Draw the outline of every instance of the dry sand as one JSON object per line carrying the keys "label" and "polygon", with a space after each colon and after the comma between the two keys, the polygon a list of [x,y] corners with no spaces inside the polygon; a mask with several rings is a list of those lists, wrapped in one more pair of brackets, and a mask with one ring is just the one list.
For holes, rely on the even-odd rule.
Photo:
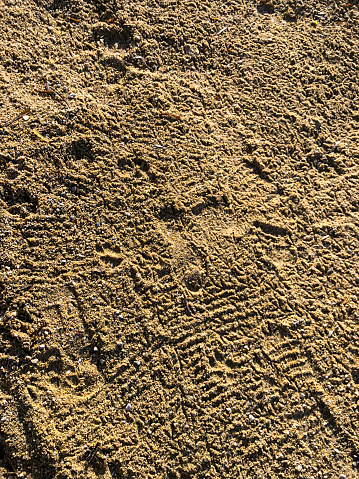
{"label": "dry sand", "polygon": [[268,1],[74,0],[2,1],[0,5],[0,236],[0,469],[3,475],[32,478],[137,478],[141,479],[318,478],[359,477],[358,405],[359,179],[359,19],[358,2]]}

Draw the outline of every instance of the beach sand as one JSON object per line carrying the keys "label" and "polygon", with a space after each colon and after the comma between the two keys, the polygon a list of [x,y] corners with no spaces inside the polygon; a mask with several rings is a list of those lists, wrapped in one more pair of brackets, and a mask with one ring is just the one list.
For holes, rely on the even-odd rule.
{"label": "beach sand", "polygon": [[4,0],[0,8],[0,475],[30,478],[236,479],[253,478],[359,478],[359,332],[358,328],[359,174],[359,12],[357,2],[274,1],[186,1]]}

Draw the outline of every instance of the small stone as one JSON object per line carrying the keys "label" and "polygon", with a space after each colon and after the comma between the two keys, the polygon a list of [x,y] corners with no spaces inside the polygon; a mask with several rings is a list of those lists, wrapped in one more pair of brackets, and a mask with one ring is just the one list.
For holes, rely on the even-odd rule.
{"label": "small stone", "polygon": [[39,360],[36,358],[35,358],[31,360],[31,363],[36,365],[37,363],[38,365]]}
{"label": "small stone", "polygon": [[130,412],[132,409],[132,405],[129,403],[128,403],[125,409],[127,411],[125,412]]}
{"label": "small stone", "polygon": [[69,93],[68,98],[71,99],[75,99],[76,98],[76,94],[74,93]]}
{"label": "small stone", "polygon": [[24,115],[23,118],[23,120],[27,121],[28,119],[29,121],[29,116],[28,115]]}
{"label": "small stone", "polygon": [[329,332],[328,336],[331,337],[333,336],[334,332],[335,331],[329,331]]}
{"label": "small stone", "polygon": [[253,418],[255,417],[251,414],[250,413],[248,417],[251,422],[253,422],[255,418]]}
{"label": "small stone", "polygon": [[135,365],[139,367],[141,363],[139,360],[135,360],[134,363]]}
{"label": "small stone", "polygon": [[346,475],[342,474],[340,474],[339,479],[346,479]]}
{"label": "small stone", "polygon": [[45,344],[42,344],[38,347],[42,350],[46,349],[45,348]]}
{"label": "small stone", "polygon": [[302,472],[302,465],[297,465],[296,470],[300,472],[301,470]]}
{"label": "small stone", "polygon": [[97,352],[98,350],[99,349],[95,346],[93,349],[94,352]]}

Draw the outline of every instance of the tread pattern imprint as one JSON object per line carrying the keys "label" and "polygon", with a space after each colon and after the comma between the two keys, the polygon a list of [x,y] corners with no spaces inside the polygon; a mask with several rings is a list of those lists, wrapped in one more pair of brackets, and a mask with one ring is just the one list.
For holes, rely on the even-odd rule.
{"label": "tread pattern imprint", "polygon": [[[326,477],[357,477],[359,373],[358,353],[359,149],[357,8],[324,7],[327,20],[316,31],[305,9],[297,22],[284,21],[278,2],[174,2],[168,1],[110,2],[27,2],[4,1],[0,8],[3,51],[1,58],[2,123],[24,104],[32,106],[30,122],[21,121],[1,129],[0,168],[0,341],[0,455],[2,471],[11,471],[11,464],[30,478],[167,478],[172,479]],[[77,93],[71,104],[71,116],[58,97],[39,93],[43,78]],[[351,28],[351,35],[333,16],[340,15]],[[27,34],[18,30],[19,21],[28,24]]]}

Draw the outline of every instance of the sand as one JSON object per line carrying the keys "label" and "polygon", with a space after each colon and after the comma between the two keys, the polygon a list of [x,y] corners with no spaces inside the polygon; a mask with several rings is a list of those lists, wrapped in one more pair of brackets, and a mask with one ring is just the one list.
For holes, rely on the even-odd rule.
{"label": "sand", "polygon": [[6,477],[49,478],[225,479],[230,478],[359,478],[359,349],[358,345],[359,157],[359,16],[358,3],[302,1],[186,1],[4,0],[0,7],[0,472]]}

